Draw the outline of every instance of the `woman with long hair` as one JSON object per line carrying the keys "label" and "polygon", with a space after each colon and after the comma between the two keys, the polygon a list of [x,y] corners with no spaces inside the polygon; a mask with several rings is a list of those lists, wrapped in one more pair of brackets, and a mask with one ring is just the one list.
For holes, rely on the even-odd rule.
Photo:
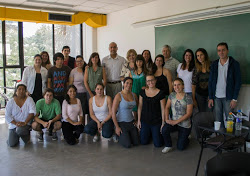
{"label": "woman with long hair", "polygon": [[146,67],[150,73],[152,70],[153,63],[150,51],[148,50],[143,50],[142,55],[145,60],[146,66]]}
{"label": "woman with long hair", "polygon": [[148,75],[147,74],[146,79],[147,88],[143,90],[141,90],[139,98],[138,113],[138,121],[137,126],[140,131],[140,140],[143,145],[149,144],[151,136],[152,136],[153,142],[155,147],[160,147],[163,145],[163,141],[161,133],[161,128],[163,127],[164,123],[164,111],[166,100],[164,91],[160,90],[161,89],[156,88],[156,79],[154,75]]}
{"label": "woman with long hair", "polygon": [[16,146],[19,142],[20,137],[24,142],[26,144],[29,142],[30,138],[31,121],[34,117],[35,114],[36,116],[36,108],[33,99],[26,94],[27,90],[27,86],[23,84],[19,84],[16,88],[15,93],[12,99],[7,103],[5,113],[5,117],[7,124],[8,122],[9,130],[9,134],[8,138],[7,143],[10,147]]}
{"label": "woman with long hair", "polygon": [[92,120],[86,125],[84,129],[85,133],[89,134],[93,136],[94,136],[93,141],[93,142],[97,142],[100,138],[100,132],[104,138],[110,138],[113,134],[114,129],[112,119],[112,100],[110,96],[104,95],[104,85],[101,83],[97,83],[95,89],[96,96],[90,98],[89,102],[89,106],[90,116]]}
{"label": "woman with long hair", "polygon": [[[173,92],[169,95],[166,106],[165,111],[165,123],[166,123],[162,129],[162,135],[164,140],[165,146],[165,148],[161,152],[166,153],[172,150],[172,142],[171,137],[170,135],[172,131],[177,130],[179,134],[178,133],[177,148],[179,150],[183,150],[188,146],[189,142],[189,141],[188,137],[191,131],[191,120],[190,118],[192,114],[193,106],[192,96],[191,95],[184,92],[184,83],[182,79],[177,77],[174,81],[174,88],[175,92]],[[171,120],[169,116],[170,109],[171,107],[172,115]]]}
{"label": "woman with long hair", "polygon": [[135,118],[133,115],[132,111],[134,107],[138,104],[138,99],[136,95],[137,94],[132,93],[132,89],[133,79],[130,77],[126,77],[123,81],[123,86],[124,86],[123,90],[116,95],[113,102],[112,111],[112,117],[115,127],[115,132],[119,137],[119,142],[122,146],[126,148],[130,148],[133,144],[134,146],[139,145],[139,140],[138,131],[134,124],[135,120]]}
{"label": "woman with long hair", "polygon": [[172,77],[171,73],[168,69],[164,68],[164,64],[165,64],[164,60],[164,56],[160,54],[155,57],[155,61],[152,68],[152,72],[154,75],[156,79],[156,87],[164,92],[165,96],[168,96],[172,91]]}
{"label": "woman with long hair", "polygon": [[49,55],[47,51],[42,51],[40,54],[42,58],[42,66],[45,67],[48,71],[52,66],[52,65],[50,61]]}
{"label": "woman with long hair", "polygon": [[40,99],[43,98],[43,94],[46,88],[47,84],[47,78],[48,72],[46,68],[42,67],[42,59],[41,55],[37,54],[34,57],[34,64],[35,65],[26,67],[23,73],[22,82],[23,85],[24,83],[27,87],[27,92],[33,99],[35,103]]}
{"label": "woman with long hair", "polygon": [[86,67],[85,71],[84,80],[84,84],[88,92],[88,99],[91,97],[93,97],[95,93],[95,87],[97,83],[103,83],[103,84],[105,87],[107,82],[105,68],[101,66],[101,63],[100,58],[98,53],[94,52],[95,53],[92,53],[89,59],[88,66],[90,67]]}
{"label": "woman with long hair", "polygon": [[88,114],[88,106],[87,95],[87,91],[84,84],[84,78],[85,68],[87,64],[84,61],[83,57],[81,55],[77,55],[79,56],[76,56],[76,68],[72,69],[70,74],[69,77],[69,85],[74,85],[77,89],[76,98],[77,98],[81,101],[82,109],[84,115],[83,116],[86,114]]}
{"label": "woman with long hair", "polygon": [[208,84],[210,69],[210,61],[207,52],[204,48],[200,48],[196,50],[195,55],[195,67],[192,78],[192,92],[194,104],[194,107],[198,107],[199,112],[206,112],[211,111],[208,107]]}
{"label": "woman with long hair", "polygon": [[128,49],[127,56],[127,61],[122,67],[121,73],[120,76],[121,82],[126,76],[127,78],[130,74],[130,72],[134,70],[135,64],[135,60],[137,56],[137,54],[135,50],[134,49],[130,49],[129,51]]}
{"label": "woman with long hair", "polygon": [[66,99],[63,101],[62,110],[63,121],[62,124],[62,129],[64,137],[64,138],[68,144],[73,145],[77,143],[81,133],[82,133],[84,128],[83,123],[84,125],[83,113],[81,103],[79,99],[77,98],[76,97],[77,88],[73,85],[69,85],[67,89]]}
{"label": "woman with long hair", "polygon": [[195,65],[194,56],[193,51],[190,49],[186,49],[183,55],[183,58],[182,63],[179,64],[177,70],[177,77],[181,78],[184,82],[185,87],[184,89],[185,93],[192,94],[192,76]]}

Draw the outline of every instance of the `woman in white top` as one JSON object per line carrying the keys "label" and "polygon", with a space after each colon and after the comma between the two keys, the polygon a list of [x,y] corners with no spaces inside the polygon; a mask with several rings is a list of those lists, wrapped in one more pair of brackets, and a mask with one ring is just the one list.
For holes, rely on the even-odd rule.
{"label": "woman in white top", "polygon": [[194,54],[192,50],[190,49],[186,49],[183,55],[183,59],[182,63],[179,64],[177,69],[178,77],[182,79],[184,82],[184,92],[189,94],[192,95],[192,78],[193,72],[195,65]]}
{"label": "woman in white top", "polygon": [[43,92],[44,92],[46,88],[47,78],[47,74],[48,72],[46,68],[42,67],[42,59],[41,55],[38,54],[34,56],[34,64],[35,65],[26,67],[23,73],[22,82],[23,85],[24,83],[27,87],[28,94],[32,97],[35,103],[40,99],[43,98]]}
{"label": "woman in white top", "polygon": [[73,145],[77,143],[78,143],[78,139],[83,131],[84,128],[83,123],[84,125],[83,113],[80,100],[76,98],[76,96],[77,88],[73,85],[69,85],[67,91],[66,98],[63,102],[62,109],[62,114],[63,118],[62,129],[64,137],[64,138],[68,144]]}
{"label": "woman in white top", "polygon": [[36,112],[35,104],[32,98],[26,95],[27,87],[23,84],[19,84],[16,89],[15,93],[13,97],[7,104],[5,113],[5,117],[7,124],[8,122],[9,130],[9,134],[7,144],[11,147],[12,147],[16,146],[19,142],[19,138],[21,137],[25,144],[29,142],[30,138],[30,129],[31,131],[30,121],[33,119]]}
{"label": "woman in white top", "polygon": [[111,138],[112,135],[114,130],[112,119],[111,121],[112,113],[111,109],[112,107],[112,100],[110,96],[104,95],[104,85],[101,83],[97,83],[95,89],[96,96],[90,98],[89,103],[89,108],[90,116],[92,120],[86,125],[84,129],[85,133],[89,134],[93,136],[94,136],[93,141],[94,142],[98,141],[100,136],[100,132],[102,131],[102,136],[105,138]]}

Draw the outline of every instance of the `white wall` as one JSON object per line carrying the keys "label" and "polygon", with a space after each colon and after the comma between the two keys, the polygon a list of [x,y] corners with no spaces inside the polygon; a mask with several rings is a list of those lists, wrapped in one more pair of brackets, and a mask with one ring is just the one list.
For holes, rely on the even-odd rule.
{"label": "white wall", "polygon": [[[139,54],[145,49],[149,49],[152,54],[153,59],[155,55],[155,33],[153,25],[135,28],[131,25],[134,23],[163,17],[167,17],[180,14],[212,8],[218,7],[222,7],[234,4],[240,3],[249,2],[249,0],[174,0],[176,1],[168,0],[159,0],[138,6],[121,11],[112,13],[107,15],[107,21],[108,23],[106,27],[102,27],[97,29],[97,48],[101,58],[109,54],[108,47],[109,43],[113,41],[118,44],[118,51],[119,55],[126,56],[126,52],[131,48],[135,49]],[[243,86],[241,89],[239,99],[239,107],[245,112],[250,111],[250,100],[248,100],[250,96],[250,86]]]}

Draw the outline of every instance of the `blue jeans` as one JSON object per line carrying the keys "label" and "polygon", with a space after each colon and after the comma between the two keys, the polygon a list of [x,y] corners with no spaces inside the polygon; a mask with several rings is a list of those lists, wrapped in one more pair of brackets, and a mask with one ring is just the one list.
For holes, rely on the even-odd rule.
{"label": "blue jeans", "polygon": [[161,147],[163,144],[163,140],[162,136],[160,132],[161,124],[154,125],[150,125],[144,122],[141,122],[140,139],[142,145],[146,145],[149,144],[151,136],[152,135],[153,142],[155,147]]}
{"label": "blue jeans", "polygon": [[118,122],[120,129],[121,127],[122,132],[119,137],[119,142],[122,146],[126,148],[130,148],[132,145],[133,144],[135,146],[139,145],[139,138],[138,131],[133,122],[133,121],[129,122]]}
{"label": "blue jeans", "polygon": [[26,126],[18,127],[17,127],[13,129],[9,129],[9,134],[8,138],[7,143],[10,147],[15,147],[19,142],[19,138],[20,138],[24,141],[25,145],[30,139],[30,133],[31,129],[30,125],[24,125]]}
{"label": "blue jeans", "polygon": [[[109,120],[105,123],[104,124],[102,127],[102,135],[104,138],[108,138],[112,137],[114,131],[114,127],[113,122],[111,119]],[[90,119],[92,120],[85,126],[84,131],[86,133],[91,135],[92,136],[96,135],[98,130],[97,124],[94,120]]]}
{"label": "blue jeans", "polygon": [[189,142],[189,141],[188,137],[191,131],[191,128],[185,128],[178,125],[173,126],[166,123],[162,129],[162,134],[165,144],[166,147],[172,147],[172,142],[170,134],[173,131],[178,131],[178,135],[177,148],[179,150],[183,150],[188,146]]}
{"label": "blue jeans", "polygon": [[230,109],[230,104],[231,100],[226,100],[226,98],[215,98],[214,103],[215,108],[214,109],[215,113],[215,117],[216,121],[220,121],[221,123],[221,127],[225,128],[224,121],[224,112],[226,116],[227,117],[230,111],[232,111],[231,107]]}

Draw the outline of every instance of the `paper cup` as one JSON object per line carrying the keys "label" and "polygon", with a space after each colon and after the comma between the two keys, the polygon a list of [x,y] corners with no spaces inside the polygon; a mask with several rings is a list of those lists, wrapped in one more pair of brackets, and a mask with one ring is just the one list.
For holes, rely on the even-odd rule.
{"label": "paper cup", "polygon": [[214,123],[214,128],[216,131],[220,129],[221,123],[222,122],[216,121]]}

